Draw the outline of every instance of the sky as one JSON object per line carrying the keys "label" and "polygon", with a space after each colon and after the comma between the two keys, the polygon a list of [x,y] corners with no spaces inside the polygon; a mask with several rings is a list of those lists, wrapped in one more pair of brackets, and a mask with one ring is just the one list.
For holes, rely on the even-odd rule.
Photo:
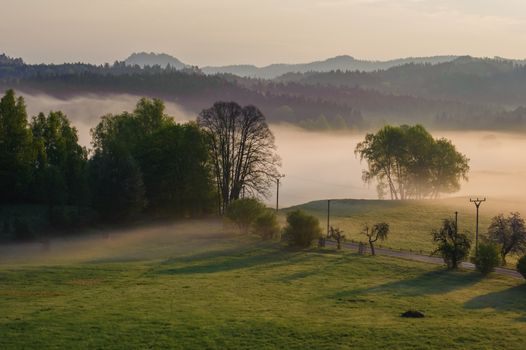
{"label": "sky", "polygon": [[91,62],[97,64],[125,59],[132,52],[163,52],[173,55],[186,63],[200,66],[251,63],[259,66],[275,63],[301,63],[346,54],[357,58],[381,60],[401,57],[451,54],[489,57],[526,58],[526,0],[520,0],[83,0],[0,0],[0,51],[31,63]]}

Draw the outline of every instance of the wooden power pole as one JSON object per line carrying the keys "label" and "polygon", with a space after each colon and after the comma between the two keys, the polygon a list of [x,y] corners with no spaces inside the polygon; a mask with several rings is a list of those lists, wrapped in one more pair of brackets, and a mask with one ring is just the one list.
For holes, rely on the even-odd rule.
{"label": "wooden power pole", "polygon": [[474,203],[476,207],[476,240],[475,251],[475,255],[478,256],[478,247],[479,227],[479,208],[482,203],[486,201],[486,198],[480,199],[478,197],[475,199],[471,199],[470,197],[470,202]]}

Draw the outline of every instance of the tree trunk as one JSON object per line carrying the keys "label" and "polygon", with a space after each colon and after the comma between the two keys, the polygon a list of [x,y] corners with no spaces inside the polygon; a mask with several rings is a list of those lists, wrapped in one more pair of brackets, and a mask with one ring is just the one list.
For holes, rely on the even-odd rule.
{"label": "tree trunk", "polygon": [[374,245],[372,241],[369,241],[371,249],[371,253],[374,257],[375,253],[375,250]]}

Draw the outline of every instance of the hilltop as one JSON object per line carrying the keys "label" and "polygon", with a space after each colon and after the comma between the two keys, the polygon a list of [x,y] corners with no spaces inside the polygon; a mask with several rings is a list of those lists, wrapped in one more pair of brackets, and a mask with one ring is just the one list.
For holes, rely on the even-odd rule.
{"label": "hilltop", "polygon": [[170,66],[176,69],[183,69],[187,67],[187,65],[176,58],[170,55],[162,53],[152,53],[141,52],[139,53],[133,53],[127,58],[123,61],[128,65],[138,65],[142,67],[147,66],[153,66],[158,65],[164,68],[165,67]]}

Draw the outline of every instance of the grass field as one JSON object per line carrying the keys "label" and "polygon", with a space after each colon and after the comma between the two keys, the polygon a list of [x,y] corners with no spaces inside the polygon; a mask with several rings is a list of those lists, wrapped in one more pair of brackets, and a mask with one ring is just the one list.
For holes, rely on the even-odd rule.
{"label": "grass field", "polygon": [[[98,234],[75,240],[53,241],[47,250],[37,244],[0,247],[0,349],[88,348],[93,349],[201,348],[322,349],[352,348],[463,349],[521,349],[526,341],[526,284],[521,280],[498,276],[482,279],[476,272],[448,272],[437,266],[391,258],[363,256],[348,251],[338,252],[330,250],[289,251],[278,242],[260,242],[253,238],[225,233],[218,223],[198,223],[194,222],[115,232],[106,240]],[[425,319],[402,319],[399,314],[409,309],[419,309],[427,315]]]}
{"label": "grass field", "polygon": [[[387,241],[379,242],[381,246],[397,249],[410,250],[427,254],[434,250],[434,245],[431,239],[431,231],[440,227],[443,218],[454,218],[454,212],[458,210],[459,231],[467,230],[473,239],[475,235],[475,206],[469,202],[469,198],[453,198],[449,199],[412,201],[368,200],[331,200],[331,225],[343,229],[348,239],[366,242],[366,238],[361,232],[364,223],[373,224],[377,222],[384,221],[390,224],[391,232]],[[500,213],[507,215],[514,210],[526,214],[526,203],[510,199],[500,199],[490,198],[480,206],[479,221],[479,234],[485,234],[492,217]],[[283,213],[299,208],[317,216],[325,232],[327,217],[327,200],[311,202],[282,210]],[[517,257],[510,256],[508,263],[509,267],[514,267]]]}

